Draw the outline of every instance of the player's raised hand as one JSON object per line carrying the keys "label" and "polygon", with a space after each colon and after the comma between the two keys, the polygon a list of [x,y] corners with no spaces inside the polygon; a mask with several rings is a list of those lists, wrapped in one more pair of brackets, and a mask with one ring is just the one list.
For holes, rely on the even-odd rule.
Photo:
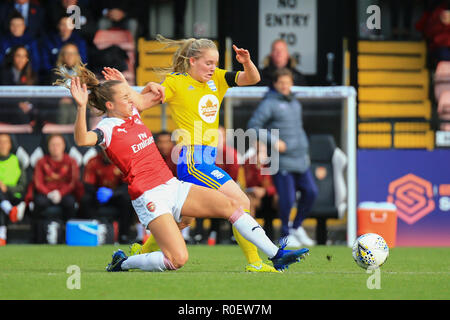
{"label": "player's raised hand", "polygon": [[106,67],[104,67],[102,71],[102,73],[105,79],[108,80],[115,80],[124,82],[128,82],[127,81],[123,74],[118,70],[114,68]]}
{"label": "player's raised hand", "polygon": [[70,91],[74,99],[79,107],[82,107],[87,105],[88,99],[88,92],[86,84],[81,84],[80,78],[78,77],[73,77],[71,80],[71,84]]}
{"label": "player's raised hand", "polygon": [[248,50],[242,48],[238,48],[236,45],[233,45],[233,48],[236,53],[236,60],[240,63],[242,64],[247,63],[251,61],[250,54]]}

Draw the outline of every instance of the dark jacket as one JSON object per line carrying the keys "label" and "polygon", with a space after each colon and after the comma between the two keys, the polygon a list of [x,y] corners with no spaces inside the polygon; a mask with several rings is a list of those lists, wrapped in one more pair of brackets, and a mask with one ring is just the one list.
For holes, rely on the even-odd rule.
{"label": "dark jacket", "polygon": [[[258,86],[267,86],[272,87],[273,77],[276,70],[277,69],[270,59],[266,57],[265,66],[260,72],[261,76],[261,80],[258,84]],[[293,76],[293,80],[294,86],[306,86],[307,84],[306,80],[303,74],[296,69],[294,61],[291,57],[287,66],[286,67],[292,72]]]}
{"label": "dark jacket", "polygon": [[45,37],[41,42],[41,47],[42,69],[48,72],[56,66],[57,57],[62,46],[68,43],[72,43],[76,45],[80,54],[83,63],[87,63],[87,57],[88,59],[87,50],[87,45],[85,40],[74,30],[74,31],[69,39],[65,41],[63,41],[58,33],[53,33]]}
{"label": "dark jacket", "polygon": [[[286,143],[287,149],[284,153],[279,153],[279,170],[285,170],[289,172],[294,172],[303,173],[310,167],[309,146],[307,136],[303,128],[302,117],[302,107],[299,101],[293,96],[284,96],[274,90],[269,90],[248,123],[248,128],[252,128],[257,130],[258,138],[264,142],[275,143],[277,138],[270,133],[270,129],[279,129],[279,138]],[[267,130],[258,131],[261,129],[268,129]]]}
{"label": "dark jacket", "polygon": [[20,45],[24,46],[28,50],[30,57],[32,67],[35,72],[39,72],[40,68],[40,56],[37,41],[33,38],[27,33],[20,37],[16,37],[11,34],[0,38],[0,63],[3,62],[5,57],[10,51],[13,47]]}
{"label": "dark jacket", "polygon": [[[26,23],[26,31],[33,37],[37,37],[41,35],[44,28],[43,27],[45,16],[45,10],[39,5],[35,4],[30,1],[28,11],[28,17]],[[15,12],[17,12],[14,1],[8,1],[0,4],[0,17],[1,33],[6,34],[9,32],[9,19],[11,15]]]}

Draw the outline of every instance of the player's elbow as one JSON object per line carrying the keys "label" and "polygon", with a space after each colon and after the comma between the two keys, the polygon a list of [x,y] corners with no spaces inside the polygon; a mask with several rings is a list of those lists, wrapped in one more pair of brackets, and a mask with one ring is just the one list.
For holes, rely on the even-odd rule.
{"label": "player's elbow", "polygon": [[252,85],[255,85],[261,81],[261,77],[259,72],[256,72],[254,76],[253,82]]}
{"label": "player's elbow", "polygon": [[74,141],[77,146],[80,147],[84,147],[93,145],[88,141],[89,140],[85,137],[82,137],[74,135]]}
{"label": "player's elbow", "polygon": [[260,82],[261,78],[259,72],[254,72],[254,73],[247,75],[243,82],[243,85],[246,86],[250,86],[255,85]]}

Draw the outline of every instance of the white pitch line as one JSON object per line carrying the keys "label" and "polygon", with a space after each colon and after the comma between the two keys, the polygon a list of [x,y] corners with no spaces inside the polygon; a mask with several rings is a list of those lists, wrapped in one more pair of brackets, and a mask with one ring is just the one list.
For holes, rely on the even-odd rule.
{"label": "white pitch line", "polygon": [[[416,275],[450,275],[450,272],[425,272],[427,271],[421,272],[405,272],[385,271],[381,271],[382,273],[387,274],[395,274]],[[356,272],[344,272],[334,271],[314,272],[310,271],[304,272],[299,271],[301,272],[296,271],[291,273],[309,274],[313,274],[311,275],[318,274],[363,274],[367,273],[364,271],[360,272],[354,271]]]}

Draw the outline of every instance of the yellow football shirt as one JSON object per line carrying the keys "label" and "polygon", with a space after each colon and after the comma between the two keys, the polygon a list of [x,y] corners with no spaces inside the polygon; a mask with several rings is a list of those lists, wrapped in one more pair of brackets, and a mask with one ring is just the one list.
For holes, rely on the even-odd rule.
{"label": "yellow football shirt", "polygon": [[175,132],[177,136],[177,142],[183,145],[200,145],[217,146],[217,141],[220,105],[229,86],[225,78],[226,70],[216,68],[211,80],[205,83],[193,79],[188,73],[174,73],[168,74],[162,84],[165,88],[166,101],[171,112],[172,117],[178,128]]}

